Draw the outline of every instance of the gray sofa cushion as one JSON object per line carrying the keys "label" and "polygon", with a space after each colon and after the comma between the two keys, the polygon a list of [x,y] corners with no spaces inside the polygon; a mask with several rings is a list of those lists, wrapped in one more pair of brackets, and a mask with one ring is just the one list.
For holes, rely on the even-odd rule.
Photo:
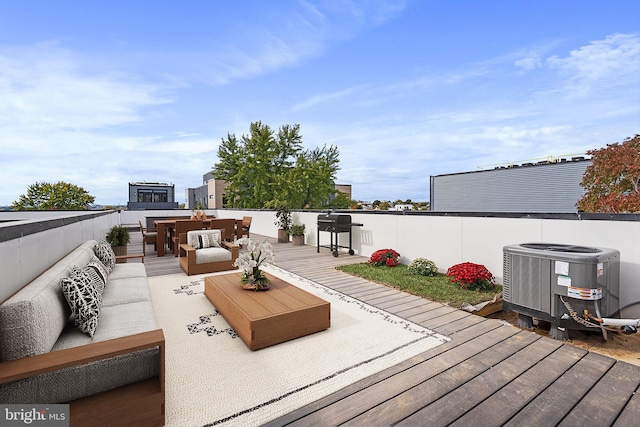
{"label": "gray sofa cushion", "polygon": [[113,306],[103,306],[101,312],[99,325],[93,338],[91,338],[79,330],[70,323],[66,327],[53,347],[52,351],[60,350],[64,349],[125,336],[158,329],[158,327],[152,305],[150,301],[141,301]]}
{"label": "gray sofa cushion", "polygon": [[151,304],[151,299],[149,291],[148,282],[146,278],[137,277],[121,279],[110,279],[103,295],[102,307],[116,306],[124,303],[128,303],[144,301]]}
{"label": "gray sofa cushion", "polygon": [[0,305],[0,362],[45,353],[50,351],[65,327],[69,318],[71,311],[61,290],[60,281],[63,277],[68,277],[73,267],[85,267],[94,255],[93,248],[97,242],[90,240],[81,245],[26,286],[13,296]]}

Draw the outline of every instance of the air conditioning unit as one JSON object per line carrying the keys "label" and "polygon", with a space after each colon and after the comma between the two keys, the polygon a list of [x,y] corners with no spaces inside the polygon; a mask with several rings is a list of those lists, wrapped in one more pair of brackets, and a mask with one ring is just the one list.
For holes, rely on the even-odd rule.
{"label": "air conditioning unit", "polygon": [[534,317],[551,323],[550,336],[557,339],[569,340],[569,329],[596,329],[602,332],[606,340],[606,329],[603,325],[603,318],[619,317],[619,297],[620,255],[618,250],[561,244],[535,243],[507,245],[503,249],[503,310],[518,312],[518,322],[520,326],[532,327]]}

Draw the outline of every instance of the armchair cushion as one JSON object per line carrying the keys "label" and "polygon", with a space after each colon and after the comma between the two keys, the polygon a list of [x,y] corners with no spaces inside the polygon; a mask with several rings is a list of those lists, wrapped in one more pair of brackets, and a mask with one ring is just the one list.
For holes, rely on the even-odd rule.
{"label": "armchair cushion", "polygon": [[209,248],[200,249],[196,250],[196,264],[200,264],[216,262],[225,261],[231,261],[232,257],[231,251],[224,249],[220,247],[213,247]]}

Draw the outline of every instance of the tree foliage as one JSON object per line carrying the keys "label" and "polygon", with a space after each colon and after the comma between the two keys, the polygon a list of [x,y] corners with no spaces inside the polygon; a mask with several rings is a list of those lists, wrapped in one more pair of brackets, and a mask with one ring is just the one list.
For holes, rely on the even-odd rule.
{"label": "tree foliage", "polygon": [[12,204],[12,209],[17,210],[83,210],[88,208],[90,204],[94,203],[95,197],[91,195],[81,187],[61,181],[54,184],[43,182],[37,182],[28,187],[26,195],[20,195],[19,199]]}
{"label": "tree foliage", "polygon": [[586,212],[635,213],[640,212],[640,134],[632,138],[627,138],[624,142],[611,144],[604,148],[589,151],[592,161],[586,170],[580,185],[585,189],[585,193],[577,204],[578,208]]}
{"label": "tree foliage", "polygon": [[227,207],[240,208],[275,208],[284,204],[291,209],[314,208],[322,208],[328,206],[330,195],[335,193],[334,178],[339,168],[338,147],[331,146],[306,150],[302,148],[302,138],[299,125],[282,125],[276,134],[269,126],[259,121],[250,124],[250,132],[239,139],[233,134],[228,133],[218,149],[218,163],[214,165],[214,176],[227,182],[226,195]]}

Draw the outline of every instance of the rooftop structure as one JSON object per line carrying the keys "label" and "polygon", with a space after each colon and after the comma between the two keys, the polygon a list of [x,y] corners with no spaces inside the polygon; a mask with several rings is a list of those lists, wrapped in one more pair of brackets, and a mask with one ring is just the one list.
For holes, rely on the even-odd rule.
{"label": "rooftop structure", "polygon": [[129,201],[127,205],[129,210],[146,210],[169,209],[174,209],[178,208],[178,204],[175,200],[175,185],[164,183],[140,182],[129,183]]}
{"label": "rooftop structure", "polygon": [[449,212],[518,212],[541,213],[572,213],[577,211],[576,204],[584,192],[580,184],[585,171],[592,161],[583,157],[576,157],[569,159],[563,158],[553,161],[528,162],[503,166],[497,166],[493,169],[431,176],[430,181],[430,202],[432,211]]}

